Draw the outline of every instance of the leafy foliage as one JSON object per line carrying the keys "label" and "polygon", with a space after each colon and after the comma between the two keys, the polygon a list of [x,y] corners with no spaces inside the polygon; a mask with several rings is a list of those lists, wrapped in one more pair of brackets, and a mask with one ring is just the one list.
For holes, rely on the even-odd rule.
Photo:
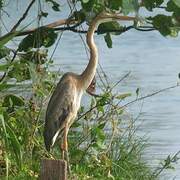
{"label": "leafy foliage", "polygon": [[120,31],[119,33],[118,31],[122,30],[122,28],[118,22],[116,21],[110,21],[112,22],[108,22],[100,24],[97,31],[98,31],[98,34],[103,34],[107,32],[110,32],[112,30],[117,31],[117,32],[115,32],[110,34],[119,35],[122,33]]}
{"label": "leafy foliage", "polygon": [[17,33],[7,33],[9,34],[4,35],[6,36],[0,37],[0,49],[8,42],[14,38],[12,37],[15,37]]}
{"label": "leafy foliage", "polygon": [[122,0],[116,1],[118,0],[108,0],[108,5],[110,9],[115,10],[120,10],[120,9],[122,6]]}
{"label": "leafy foliage", "polygon": [[13,66],[11,70],[9,70],[8,75],[9,78],[14,78],[18,81],[17,82],[25,81],[23,80],[29,80],[30,78],[30,74],[28,64],[29,63],[23,62],[18,61],[18,62],[13,63]]}
{"label": "leafy foliage", "polygon": [[122,0],[122,11],[124,15],[126,15],[130,13],[130,12],[134,12],[135,10],[135,4],[133,4],[137,2],[134,0]]}
{"label": "leafy foliage", "polygon": [[104,37],[106,43],[108,47],[108,48],[112,48],[112,40],[110,34],[111,33],[107,33]]}
{"label": "leafy foliage", "polygon": [[160,33],[164,36],[170,35],[171,33],[171,29],[173,26],[173,24],[171,16],[161,15],[160,14],[152,18],[148,18],[151,20],[152,20],[153,26],[158,30],[159,30]]}
{"label": "leafy foliage", "polygon": [[10,49],[4,46],[4,48],[3,46],[0,50],[0,59],[1,59],[9,55],[10,53]]}
{"label": "leafy foliage", "polygon": [[[104,37],[106,43],[108,47],[108,48],[112,48],[112,43],[111,34],[116,35],[122,34],[121,33],[120,31],[124,28],[122,27],[121,27],[119,23],[115,21],[111,21],[113,22],[108,22],[100,24],[98,28],[98,34],[102,34],[106,33],[106,35]],[[117,32],[112,32],[114,33],[110,32],[113,30]]]}
{"label": "leafy foliage", "polygon": [[180,9],[180,1],[178,0],[173,0],[173,1]]}
{"label": "leafy foliage", "polygon": [[52,29],[44,27],[40,27],[42,28],[39,28],[34,32],[23,39],[19,45],[19,51],[27,51],[31,49],[32,48],[40,48],[41,46],[48,47],[52,46],[54,43],[57,37],[57,35]]}
{"label": "leafy foliage", "polygon": [[178,18],[178,17],[180,14],[180,6],[176,5],[178,4],[176,3],[172,0],[167,3],[167,7],[166,10],[170,12],[173,12],[173,16],[177,18]]}

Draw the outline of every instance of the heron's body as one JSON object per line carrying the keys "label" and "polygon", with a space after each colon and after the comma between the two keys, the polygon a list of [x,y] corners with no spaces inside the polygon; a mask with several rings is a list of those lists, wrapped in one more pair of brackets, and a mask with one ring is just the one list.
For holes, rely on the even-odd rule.
{"label": "heron's body", "polygon": [[79,87],[80,83],[80,76],[73,73],[67,73],[65,74],[64,74],[57,86],[49,102],[46,114],[44,137],[45,137],[45,141],[46,149],[49,150],[51,146],[53,146],[57,138],[61,131],[64,131],[65,125],[66,123],[68,127],[70,127],[77,114],[78,110],[80,106],[81,99],[83,92],[83,90]]}
{"label": "heron's body", "polygon": [[[67,73],[62,77],[50,99],[47,109],[45,122],[44,137],[46,148],[49,151],[54,144],[57,138],[61,131],[65,132],[64,133],[64,138],[62,146],[62,149],[67,152],[67,135],[68,131],[76,116],[80,105],[81,99],[83,92],[87,90],[93,79],[95,75],[98,61],[98,53],[96,45],[93,38],[94,32],[100,23],[115,20],[113,19],[127,20],[127,17],[119,16],[115,14],[101,13],[96,17],[94,18],[89,27],[87,34],[87,45],[89,46],[90,54],[90,59],[88,64],[84,71],[79,75],[72,73]],[[129,17],[128,20],[134,20],[134,18]]]}

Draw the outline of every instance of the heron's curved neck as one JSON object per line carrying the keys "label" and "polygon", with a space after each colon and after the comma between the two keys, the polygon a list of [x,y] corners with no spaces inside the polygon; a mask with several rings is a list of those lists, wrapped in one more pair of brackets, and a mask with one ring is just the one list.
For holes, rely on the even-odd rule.
{"label": "heron's curved neck", "polygon": [[129,21],[133,21],[137,18],[135,17],[123,16],[116,14],[112,13],[114,14],[106,13],[102,12],[92,21],[89,27],[87,34],[87,43],[89,47],[90,53],[90,59],[88,64],[86,68],[80,76],[80,81],[81,87],[85,90],[87,89],[93,79],[95,75],[98,61],[98,51],[96,45],[94,41],[94,36],[93,38],[94,32],[100,23],[105,22],[111,21],[115,19],[116,20]]}
{"label": "heron's curved neck", "polygon": [[90,59],[88,64],[86,68],[80,76],[81,76],[81,83],[84,90],[86,90],[90,84],[93,79],[95,75],[98,61],[98,51],[96,45],[94,41],[94,37],[93,36],[97,26],[99,25],[99,19],[97,18],[95,18],[90,25],[88,30],[86,39],[88,47],[89,47],[90,53]]}

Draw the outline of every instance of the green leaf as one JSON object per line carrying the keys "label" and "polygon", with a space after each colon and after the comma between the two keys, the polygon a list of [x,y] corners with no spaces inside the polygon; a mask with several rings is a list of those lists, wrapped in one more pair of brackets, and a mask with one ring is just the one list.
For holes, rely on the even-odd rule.
{"label": "green leaf", "polygon": [[103,130],[98,127],[96,127],[96,126],[92,128],[91,135],[94,142],[93,145],[94,148],[103,149],[105,149],[106,148],[104,144],[105,138],[105,134]]}
{"label": "green leaf", "polygon": [[98,126],[99,129],[103,129],[105,127],[106,123],[107,122],[102,122],[104,123],[100,123]]}
{"label": "green leaf", "polygon": [[16,159],[16,163],[17,163],[19,168],[21,169],[22,161],[22,157],[21,146],[14,132],[13,131],[8,125],[5,121],[4,118],[3,114],[0,114],[0,118],[4,133],[2,133],[6,136],[4,137],[5,139],[6,150],[9,150],[7,149],[12,148],[13,150],[14,155]]}
{"label": "green leaf", "polygon": [[60,4],[53,0],[46,0],[44,1],[52,3],[52,9],[55,11],[60,11],[59,7],[60,5]]}
{"label": "green leaf", "polygon": [[137,88],[136,91],[136,96],[140,96],[139,95],[140,88]]}
{"label": "green leaf", "polygon": [[4,46],[5,47],[0,48],[0,59],[4,58],[5,57],[10,54],[10,49]]}
{"label": "green leaf", "polygon": [[7,70],[9,66],[8,64],[3,64],[5,65],[0,65],[0,71],[7,71]]}
{"label": "green leaf", "polygon": [[25,103],[24,102],[23,98],[12,94],[8,94],[10,95],[6,95],[3,102],[3,106],[6,107],[7,107],[11,106],[11,102],[13,106],[24,106]]}
{"label": "green leaf", "polygon": [[8,139],[9,147],[13,149],[14,154],[16,161],[17,164],[19,169],[21,169],[22,165],[22,155],[21,146],[18,140],[18,139],[12,129],[6,124],[7,133],[8,135]]}
{"label": "green leaf", "polygon": [[100,105],[98,105],[97,108],[98,112],[100,112],[104,113],[104,106]]}
{"label": "green leaf", "polygon": [[14,63],[12,68],[8,73],[8,77],[10,78],[14,78],[18,81],[16,82],[21,82],[25,80],[29,80],[31,78],[29,70],[29,67],[27,62],[18,61]]}
{"label": "green leaf", "polygon": [[7,133],[6,129],[5,122],[3,114],[0,114],[0,118],[1,122],[4,132],[5,137],[7,138]]}
{"label": "green leaf", "polygon": [[123,27],[121,26],[120,25],[117,21],[110,21],[112,22],[107,22],[100,24],[97,31],[98,31],[98,34],[103,34],[109,32],[114,30],[118,32],[112,32],[114,33],[111,32],[111,34],[116,35],[120,35],[122,30],[123,30]]}
{"label": "green leaf", "polygon": [[93,127],[91,133],[91,135],[97,140],[95,141],[99,141],[103,142],[105,139],[105,134],[103,130],[98,127]]}
{"label": "green leaf", "polygon": [[180,7],[176,5],[174,1],[172,0],[171,0],[167,3],[167,8],[165,9],[169,12],[173,12],[173,15],[178,18],[179,18],[180,14]]}
{"label": "green leaf", "polygon": [[84,21],[86,17],[84,12],[81,10],[79,11],[75,11],[74,14],[76,20],[79,21]]}
{"label": "green leaf", "polygon": [[57,33],[55,33],[53,29],[45,27],[42,27],[36,30],[36,31],[29,35],[24,38],[19,45],[19,51],[27,51],[31,49],[32,48],[40,48],[41,46],[48,47],[52,46],[55,42],[57,38]]}
{"label": "green leaf", "polygon": [[122,11],[124,14],[125,15],[129,14],[131,12],[135,11],[134,4],[134,0],[122,0]]}
{"label": "green leaf", "polygon": [[119,10],[122,6],[122,0],[108,0],[108,4],[110,9],[115,10]]}
{"label": "green leaf", "polygon": [[1,83],[0,86],[0,91],[6,90],[13,87],[15,87],[17,86],[13,84]]}
{"label": "green leaf", "polygon": [[3,6],[4,1],[2,0],[0,0],[0,10]]}
{"label": "green leaf", "polygon": [[48,16],[48,13],[47,12],[43,12],[42,10],[41,15],[41,16],[46,17]]}
{"label": "green leaf", "polygon": [[154,8],[155,8],[161,5],[164,1],[165,0],[143,0],[143,3],[147,10],[152,11],[153,9]]}
{"label": "green leaf", "polygon": [[101,97],[101,98],[97,100],[97,110],[100,112],[104,112],[104,107],[107,103],[111,97],[111,94],[109,93],[104,93]]}
{"label": "green leaf", "polygon": [[108,48],[112,48],[112,40],[110,34],[111,33],[107,33],[104,37],[106,43],[108,47]]}
{"label": "green leaf", "polygon": [[172,21],[172,17],[171,16],[161,15],[163,14],[158,14],[157,16],[149,18],[148,19],[152,20],[152,23],[155,29],[156,29],[164,36],[170,35],[171,33],[171,28],[174,26]]}
{"label": "green leaf", "polygon": [[1,37],[0,38],[0,49],[8,42],[12,39],[14,38],[12,37],[15,37],[17,33],[18,32],[14,33],[9,33]]}
{"label": "green leaf", "polygon": [[115,97],[118,99],[121,99],[122,100],[132,95],[131,93],[125,93],[123,94],[121,94]]}
{"label": "green leaf", "polygon": [[173,0],[173,1],[180,9],[180,0]]}
{"label": "green leaf", "polygon": [[81,0],[81,5],[84,10],[88,12],[93,12],[93,8],[96,2],[96,0],[90,0],[86,3],[83,2],[83,0]]}

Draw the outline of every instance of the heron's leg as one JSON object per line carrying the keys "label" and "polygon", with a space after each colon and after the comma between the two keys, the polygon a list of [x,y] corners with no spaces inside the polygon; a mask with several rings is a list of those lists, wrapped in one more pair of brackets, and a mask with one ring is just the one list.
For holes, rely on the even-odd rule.
{"label": "heron's leg", "polygon": [[68,131],[69,129],[67,123],[66,123],[64,131],[64,143],[63,141],[64,147],[64,151],[67,152],[68,148],[68,144],[67,139]]}
{"label": "heron's leg", "polygon": [[64,146],[64,142],[61,142],[60,148],[61,150],[62,155],[61,153],[61,157],[64,161],[64,153],[65,149]]}
{"label": "heron's leg", "polygon": [[67,122],[65,126],[64,140],[64,144],[66,156],[66,157],[67,164],[69,175],[71,170],[70,169],[69,157],[68,148],[68,135],[69,127]]}

